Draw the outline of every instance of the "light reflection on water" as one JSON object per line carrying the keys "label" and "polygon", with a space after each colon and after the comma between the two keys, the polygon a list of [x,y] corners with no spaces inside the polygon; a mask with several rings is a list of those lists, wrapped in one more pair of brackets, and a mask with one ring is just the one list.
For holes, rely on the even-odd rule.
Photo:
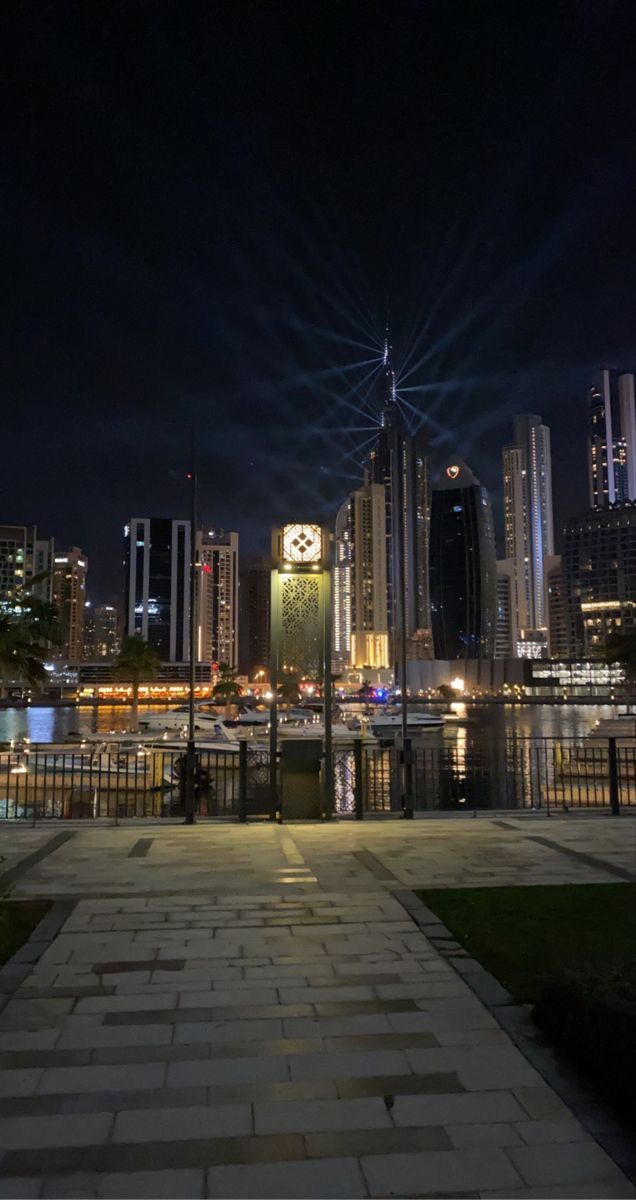
{"label": "light reflection on water", "polygon": [[[47,707],[11,708],[0,711],[0,742],[9,741],[13,738],[29,737],[32,742],[63,742],[70,734],[102,732],[124,732],[129,729],[131,717],[129,708],[122,706],[97,706],[86,705],[74,707]],[[159,711],[161,706],[140,706],[139,711]]]}
{"label": "light reflection on water", "polygon": [[[476,705],[467,707],[468,724],[448,723],[443,732],[444,740],[457,743],[458,754],[463,743],[463,753],[471,751],[475,745],[483,745],[485,739],[491,744],[499,742],[503,747],[507,736],[583,737],[599,717],[611,715],[619,706],[601,705],[545,705],[521,706],[507,705]],[[73,707],[39,707],[0,709],[0,742],[24,736],[41,742],[64,741],[69,734],[108,731],[126,731],[130,724],[130,709],[122,706],[87,706]],[[162,706],[140,706],[140,711],[159,711]]]}
{"label": "light reflection on water", "polygon": [[[555,780],[553,751],[532,754],[522,739],[533,738],[583,739],[598,719],[617,710],[617,706],[603,705],[477,705],[468,707],[466,722],[449,722],[443,731],[429,733],[413,740],[415,755],[414,781],[416,806],[429,808],[490,807],[504,796],[513,797],[512,804],[526,803],[526,796],[543,795]],[[44,707],[0,710],[0,742],[27,736],[34,742],[62,742],[71,734],[127,730],[130,723],[130,708],[81,706],[72,708]],[[386,812],[400,808],[399,778],[394,751],[375,745],[372,752],[363,751],[364,806],[367,811]],[[352,815],[355,807],[353,750],[338,749],[335,756],[336,812]],[[510,750],[513,740],[519,749],[511,756]]]}

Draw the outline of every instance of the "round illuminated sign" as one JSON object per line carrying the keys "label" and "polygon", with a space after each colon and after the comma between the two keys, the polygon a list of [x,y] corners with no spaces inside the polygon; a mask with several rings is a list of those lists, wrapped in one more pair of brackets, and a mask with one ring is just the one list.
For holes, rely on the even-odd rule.
{"label": "round illuminated sign", "polygon": [[454,464],[446,467],[446,472],[447,476],[451,479],[455,479],[459,476],[460,472],[460,467]]}

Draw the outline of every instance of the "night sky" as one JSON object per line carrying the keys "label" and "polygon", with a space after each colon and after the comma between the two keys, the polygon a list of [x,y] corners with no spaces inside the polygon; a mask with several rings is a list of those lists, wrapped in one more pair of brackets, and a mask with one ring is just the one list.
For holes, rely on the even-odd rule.
{"label": "night sky", "polygon": [[401,402],[414,426],[428,430],[433,456],[461,452],[501,505],[501,450],[517,411],[539,411],[552,428],[557,528],[586,502],[585,387],[598,366],[636,367],[636,13],[633,0],[526,3],[522,0],[421,0],[206,4],[24,0],[4,12],[9,116],[2,195],[8,266],[2,327],[3,431],[0,521],[29,523],[90,555],[89,593],[99,601],[121,590],[122,526],[131,515],[186,516],[190,424],[196,421],[203,524],[239,529],[245,552],[265,551],[271,524],[288,517],[329,517],[360,477],[365,445],[374,433],[373,388],[388,305]]}

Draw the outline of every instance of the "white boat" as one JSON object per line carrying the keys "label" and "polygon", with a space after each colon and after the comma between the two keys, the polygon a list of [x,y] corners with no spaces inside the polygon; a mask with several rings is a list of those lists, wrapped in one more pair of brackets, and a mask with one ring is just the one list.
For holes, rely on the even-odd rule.
{"label": "white boat", "polygon": [[270,723],[270,709],[248,709],[241,713],[238,718],[238,725],[245,727],[267,727]]}
{"label": "white boat", "polygon": [[[391,709],[378,712],[371,718],[370,725],[371,730],[376,737],[392,737],[402,732],[402,715],[400,709]],[[415,712],[407,712],[407,735],[416,736],[424,733],[441,729],[445,724],[445,716],[438,714]]]}
{"label": "white boat", "polygon": [[[189,719],[189,709],[187,704],[160,712],[143,713],[139,719],[140,730],[156,734],[177,734],[187,738]],[[218,729],[220,718],[218,713],[195,708],[195,736],[199,734],[214,735]]]}

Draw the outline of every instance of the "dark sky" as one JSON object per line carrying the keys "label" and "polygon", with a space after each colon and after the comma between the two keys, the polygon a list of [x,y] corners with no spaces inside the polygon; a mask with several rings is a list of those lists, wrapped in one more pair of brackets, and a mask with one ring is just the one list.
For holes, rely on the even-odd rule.
{"label": "dark sky", "polygon": [[247,552],[266,549],[270,524],[288,516],[328,516],[356,481],[373,424],[365,401],[379,354],[387,303],[403,402],[414,424],[428,429],[433,454],[461,451],[499,501],[500,453],[516,411],[539,411],[552,427],[557,525],[585,503],[585,386],[598,365],[636,367],[636,66],[636,14],[633,0],[565,3],[429,0],[212,3],[21,1],[5,11],[9,126],[1,201],[8,249],[2,343],[4,408],[0,514],[3,521],[30,522],[89,553],[91,594],[99,601],[120,588],[121,528],[130,515],[187,515],[187,494],[180,478],[187,461],[190,423],[196,421],[204,524],[238,528]]}

